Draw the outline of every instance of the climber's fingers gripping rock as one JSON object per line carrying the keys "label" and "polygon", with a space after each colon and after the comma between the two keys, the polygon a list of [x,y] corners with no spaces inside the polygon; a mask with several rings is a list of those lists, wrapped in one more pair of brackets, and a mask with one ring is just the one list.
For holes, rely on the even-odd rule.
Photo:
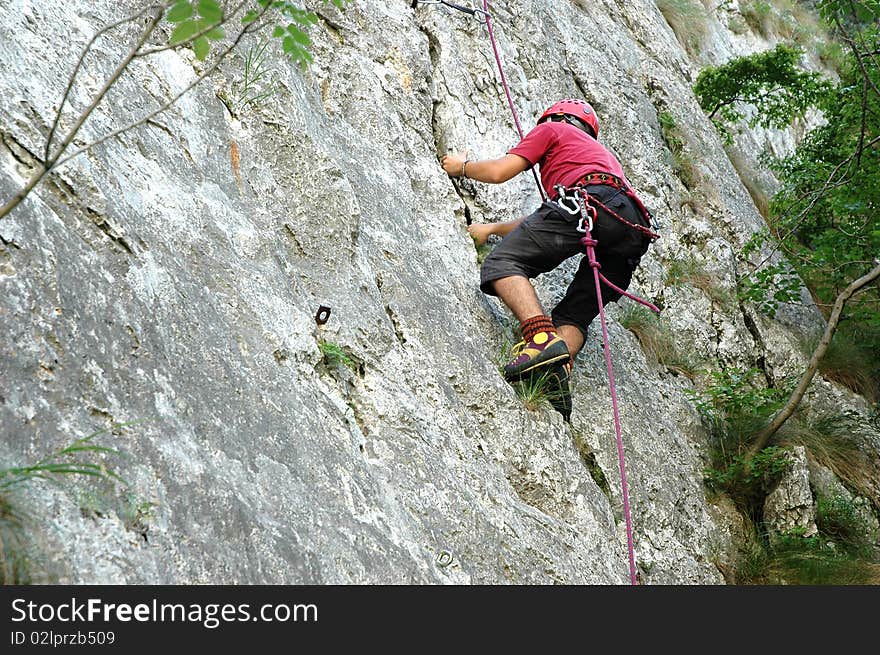
{"label": "climber's fingers gripping rock", "polygon": [[455,153],[450,153],[441,157],[440,162],[445,172],[452,177],[458,177],[462,175],[465,162],[468,162],[467,151]]}

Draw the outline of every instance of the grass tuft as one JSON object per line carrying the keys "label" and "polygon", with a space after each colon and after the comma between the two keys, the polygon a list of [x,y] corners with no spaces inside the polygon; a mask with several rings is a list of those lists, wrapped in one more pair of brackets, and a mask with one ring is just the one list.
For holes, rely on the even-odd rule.
{"label": "grass tuft", "polygon": [[343,366],[353,370],[357,370],[357,363],[345,349],[337,344],[328,341],[320,340],[318,344],[319,349],[323,356],[324,362],[328,367]]}
{"label": "grass tuft", "polygon": [[94,444],[95,437],[134,423],[125,423],[97,431],[85,437],[75,440],[69,445],[54,451],[33,465],[0,469],[0,584],[27,584],[31,582],[29,549],[26,528],[28,514],[18,503],[15,496],[18,489],[24,485],[35,480],[44,480],[56,483],[65,476],[79,475],[127,484],[121,476],[108,469],[105,464],[92,461],[92,457],[110,454],[119,455],[119,450]]}
{"label": "grass tuft", "polygon": [[693,380],[702,368],[703,363],[690,353],[683,351],[679,346],[673,330],[659,317],[655,313],[640,305],[626,303],[621,308],[618,321],[623,327],[634,334],[647,355],[669,370],[683,375]]}
{"label": "grass tuft", "polygon": [[869,499],[877,511],[880,512],[880,463],[870,455],[857,435],[867,428],[859,416],[847,413],[830,415],[809,423],[802,420],[789,420],[778,439],[781,444],[803,445],[817,462],[829,469],[854,493]]}
{"label": "grass tuft", "polygon": [[693,258],[672,259],[667,266],[665,282],[671,286],[680,286],[688,284],[703,291],[713,302],[723,308],[732,308],[735,304],[735,298],[734,294],[722,288],[714,277],[708,272],[703,264]]}
{"label": "grass tuft", "polygon": [[692,56],[698,55],[702,49],[702,45],[708,33],[706,9],[696,0],[654,0],[657,6],[666,21],[672,29],[683,48]]}
{"label": "grass tuft", "polygon": [[[880,364],[875,338],[880,337],[880,334],[854,334],[845,327],[837,330],[825,354],[819,364],[819,370],[826,379],[836,382],[863,396],[871,402],[880,402]],[[807,346],[811,353],[818,344],[819,337],[817,335]]]}
{"label": "grass tuft", "polygon": [[672,169],[689,191],[698,187],[703,178],[689,152],[684,134],[673,116],[669,111],[663,110],[658,113],[658,118],[661,134],[672,156]]}

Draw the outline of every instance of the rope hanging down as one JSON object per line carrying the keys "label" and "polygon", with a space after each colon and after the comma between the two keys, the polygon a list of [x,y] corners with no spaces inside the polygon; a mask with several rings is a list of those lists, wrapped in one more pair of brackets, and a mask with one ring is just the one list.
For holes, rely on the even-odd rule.
{"label": "rope hanging down", "polygon": [[[607,280],[600,272],[601,264],[597,261],[594,248],[598,243],[591,235],[593,222],[597,215],[596,208],[589,204],[590,198],[586,191],[581,188],[577,192],[584,229],[584,237],[580,240],[585,247],[589,265],[593,271],[603,337],[604,353],[611,397],[618,455],[626,531],[631,585],[638,585],[634,556],[633,536],[624,451],[613,367],[601,288],[600,279],[617,291],[622,291]],[[644,304],[659,312],[657,308],[649,303],[624,292],[627,296]]]}
{"label": "rope hanging down", "polygon": [[[413,0],[412,8],[416,8],[417,4],[430,5],[442,5],[469,15],[482,24],[486,25],[490,41],[506,98],[520,139],[525,136],[514,104],[503,68],[493,29],[487,0],[482,0],[483,9],[472,8],[444,0]],[[543,201],[547,201],[548,197],[540,182],[536,171],[532,166],[531,172]]]}
{"label": "rope hanging down", "polygon": [[[624,513],[625,518],[630,579],[632,585],[638,585],[634,554],[633,536],[624,451],[617,396],[601,287],[602,282],[616,292],[648,307],[656,312],[661,311],[652,304],[629,293],[610,282],[599,270],[601,266],[596,259],[594,248],[598,243],[592,236],[591,232],[596,211],[589,203],[589,198],[583,189],[578,190],[579,205],[584,227],[584,236],[581,241],[585,247],[589,263],[593,271],[603,337],[604,351],[611,395],[620,473]],[[414,0],[412,5],[413,9],[419,4],[439,4],[468,14],[486,25],[505,93],[516,127],[521,139],[524,135],[507,83],[491,24],[491,17],[488,10],[488,0],[482,0],[483,10],[467,7],[443,0]],[[536,172],[532,167],[532,172],[543,200],[548,200],[547,195],[540,182]]]}

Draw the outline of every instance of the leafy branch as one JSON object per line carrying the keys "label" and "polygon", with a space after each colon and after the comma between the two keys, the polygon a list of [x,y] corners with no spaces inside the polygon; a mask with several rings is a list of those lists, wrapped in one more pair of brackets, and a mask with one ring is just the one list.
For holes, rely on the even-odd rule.
{"label": "leafy branch", "polygon": [[119,455],[119,450],[94,443],[95,438],[112,430],[132,424],[127,423],[100,430],[82,438],[76,439],[70,444],[51,453],[34,464],[27,466],[0,469],[0,495],[22,484],[35,479],[52,480],[62,474],[76,474],[104,478],[111,478],[123,483],[127,483],[122,477],[110,470],[104,464],[99,464],[83,459],[84,455],[106,454]]}
{"label": "leafy branch", "polygon": [[[314,13],[301,8],[292,2],[277,0],[242,0],[228,8],[225,2],[221,5],[217,0],[173,0],[151,3],[140,10],[102,27],[86,44],[65,87],[61,103],[55,114],[43,148],[43,161],[35,161],[35,169],[27,183],[0,208],[1,220],[21,203],[45,176],[77,156],[136,127],[150,123],[155,116],[171,107],[178,99],[215,71],[239,44],[245,35],[256,33],[273,24],[272,37],[278,39],[285,56],[304,66],[313,59],[308,49],[312,42],[306,31],[319,20]],[[206,61],[215,44],[229,40],[217,50],[213,62],[179,93],[147,115],[92,141],[68,154],[67,150],[79,133],[80,129],[135,59],[149,56],[170,49],[191,48],[197,60]],[[99,39],[124,26],[144,18],[148,20],[131,47],[83,111],[75,118],[71,127],[52,152],[65,106],[80,74],[85,57]],[[164,17],[173,27],[166,45],[148,44]],[[225,28],[237,19],[241,27],[234,36],[228,37]],[[349,0],[322,0],[340,8]]]}
{"label": "leafy branch", "polygon": [[749,126],[785,128],[796,118],[800,117],[824,95],[830,91],[831,84],[818,73],[804,71],[797,65],[802,53],[799,48],[779,43],[775,49],[735,59],[721,66],[705,68],[698,76],[694,89],[701,107],[716,124],[727,142],[732,139],[728,125],[743,119],[745,114],[734,106],[738,103],[752,104],[757,110],[755,116],[749,120]]}

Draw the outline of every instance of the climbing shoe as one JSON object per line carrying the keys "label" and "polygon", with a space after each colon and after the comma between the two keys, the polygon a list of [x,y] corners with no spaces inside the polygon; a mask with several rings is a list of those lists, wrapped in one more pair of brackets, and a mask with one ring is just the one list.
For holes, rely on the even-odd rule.
{"label": "climbing shoe", "polygon": [[570,355],[565,341],[554,331],[541,331],[533,335],[530,340],[518,343],[513,349],[514,358],[504,366],[504,375],[507,380],[512,382],[521,380],[524,376],[539,368],[570,359]]}
{"label": "climbing shoe", "polygon": [[548,378],[548,382],[547,391],[548,399],[552,407],[561,414],[566,422],[570,422],[572,407],[572,400],[569,381],[572,368],[571,359],[567,361],[553,366]]}

